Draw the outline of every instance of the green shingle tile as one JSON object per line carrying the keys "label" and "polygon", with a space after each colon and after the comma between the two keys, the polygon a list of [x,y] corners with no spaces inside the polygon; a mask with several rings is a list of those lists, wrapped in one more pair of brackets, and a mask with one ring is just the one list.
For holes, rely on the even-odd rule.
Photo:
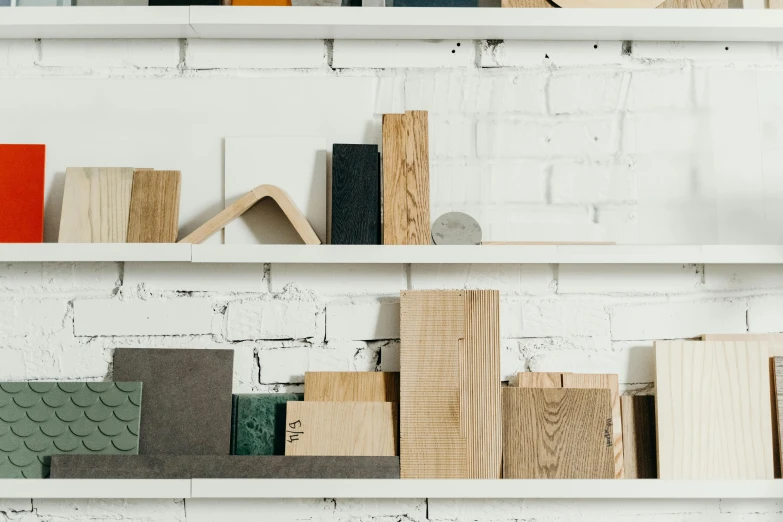
{"label": "green shingle tile", "polygon": [[290,401],[303,401],[303,394],[294,393],[292,394],[241,394],[233,396],[232,443],[232,455],[284,455],[286,403]]}
{"label": "green shingle tile", "polygon": [[0,384],[0,478],[45,478],[49,476],[49,459],[53,454],[115,455],[138,455],[138,440],[142,387],[140,382],[57,383],[53,382],[14,382]]}

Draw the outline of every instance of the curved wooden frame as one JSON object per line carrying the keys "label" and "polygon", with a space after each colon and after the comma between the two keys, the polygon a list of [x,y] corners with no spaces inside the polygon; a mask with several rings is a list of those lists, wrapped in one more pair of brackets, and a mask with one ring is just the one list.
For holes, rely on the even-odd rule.
{"label": "curved wooden frame", "polygon": [[318,245],[322,243],[307,220],[290,198],[282,189],[272,185],[261,185],[255,188],[219,213],[186,237],[178,242],[183,243],[199,244],[243,214],[258,202],[267,197],[272,198],[283,211],[304,243],[308,245]]}

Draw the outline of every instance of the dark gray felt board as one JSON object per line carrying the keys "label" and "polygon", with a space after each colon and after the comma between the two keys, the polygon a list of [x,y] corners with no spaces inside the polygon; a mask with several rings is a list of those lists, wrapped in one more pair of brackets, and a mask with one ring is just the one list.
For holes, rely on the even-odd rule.
{"label": "dark gray felt board", "polygon": [[72,455],[54,455],[51,461],[51,478],[94,479],[144,479],[148,478],[171,479],[208,478],[275,478],[400,479],[399,457],[342,457],[320,456],[132,456],[92,455],[88,456]]}
{"label": "dark gray felt board", "polygon": [[170,349],[147,349],[132,348],[114,350],[114,381],[142,381],[144,389],[144,404],[141,414],[139,441],[139,455],[226,455],[230,454],[233,365],[234,350]]}

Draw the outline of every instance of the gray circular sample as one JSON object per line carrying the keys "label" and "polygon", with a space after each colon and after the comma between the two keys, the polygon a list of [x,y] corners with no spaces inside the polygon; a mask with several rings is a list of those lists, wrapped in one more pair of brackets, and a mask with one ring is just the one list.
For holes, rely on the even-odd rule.
{"label": "gray circular sample", "polygon": [[475,219],[466,214],[458,212],[449,212],[436,219],[432,227],[432,236],[433,242],[437,245],[477,245],[481,243],[482,235],[481,227]]}

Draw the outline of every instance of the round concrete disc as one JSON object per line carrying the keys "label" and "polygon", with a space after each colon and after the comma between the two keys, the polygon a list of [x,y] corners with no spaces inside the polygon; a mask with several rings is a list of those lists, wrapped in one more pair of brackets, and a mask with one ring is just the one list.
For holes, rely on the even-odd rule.
{"label": "round concrete disc", "polygon": [[476,220],[470,216],[466,214],[458,212],[450,212],[439,217],[434,223],[432,227],[432,239],[436,245],[477,245],[481,243],[482,233],[480,226]]}

